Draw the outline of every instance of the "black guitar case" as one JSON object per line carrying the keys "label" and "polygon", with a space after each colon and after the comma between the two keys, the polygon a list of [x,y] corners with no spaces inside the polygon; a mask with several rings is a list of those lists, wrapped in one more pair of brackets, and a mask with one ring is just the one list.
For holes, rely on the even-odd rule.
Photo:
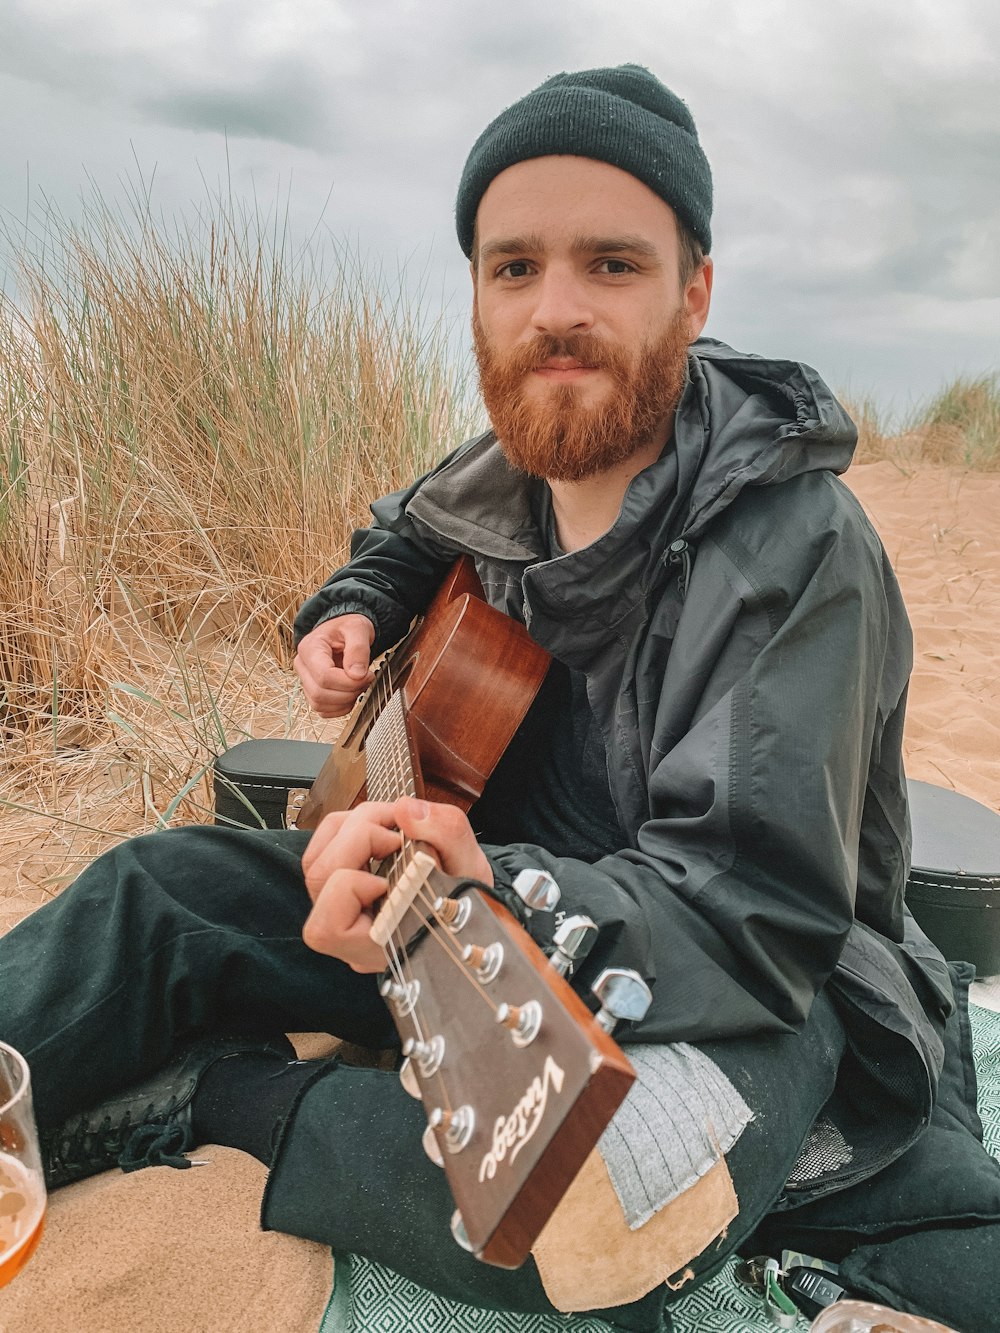
{"label": "black guitar case", "polygon": [[925,782],[909,780],[908,787],[913,835],[912,863],[905,898],[917,922],[949,960],[965,960],[974,964],[980,977],[1000,974],[1000,814],[969,797]]}

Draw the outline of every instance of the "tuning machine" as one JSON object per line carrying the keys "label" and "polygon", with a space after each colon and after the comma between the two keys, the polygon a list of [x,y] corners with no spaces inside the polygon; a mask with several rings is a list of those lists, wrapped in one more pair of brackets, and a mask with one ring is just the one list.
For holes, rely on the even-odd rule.
{"label": "tuning machine", "polygon": [[500,1004],[495,1013],[495,1021],[510,1031],[514,1044],[519,1047],[526,1047],[536,1038],[541,1027],[543,1014],[540,1002],[531,998],[519,1007],[505,1003]]}
{"label": "tuning machine", "polygon": [[500,971],[504,956],[503,946],[498,940],[486,946],[467,945],[462,952],[462,958],[472,969],[481,983],[486,984],[495,980]]}
{"label": "tuning machine", "polygon": [[454,933],[458,933],[467,923],[471,914],[471,902],[468,897],[452,898],[438,896],[433,903],[433,909],[438,920],[442,922]]}
{"label": "tuning machine", "polygon": [[405,1040],[402,1047],[402,1054],[415,1062],[422,1076],[429,1079],[438,1072],[444,1059],[445,1043],[443,1036],[437,1034],[426,1040],[419,1040],[411,1036]]}
{"label": "tuning machine", "polygon": [[379,983],[379,994],[395,1007],[397,1013],[402,1017],[410,1015],[414,1010],[419,998],[420,990],[420,980],[415,978],[404,982],[398,981],[387,971],[382,977]]}
{"label": "tuning machine", "polygon": [[407,1056],[402,1062],[398,1072],[400,1081],[405,1091],[416,1100],[421,1100],[421,1091],[417,1079],[413,1058]]}
{"label": "tuning machine", "polygon": [[467,1232],[460,1210],[456,1209],[453,1213],[450,1222],[450,1229],[457,1244],[464,1250],[470,1253],[475,1253]]}
{"label": "tuning machine", "polygon": [[513,888],[529,911],[552,911],[558,903],[561,895],[558,886],[552,876],[543,870],[531,868],[520,871],[512,881]]}
{"label": "tuning machine", "polygon": [[638,1022],[644,1017],[652,1001],[651,991],[638,973],[631,969],[609,968],[601,972],[592,986],[592,992],[599,1001],[601,1007],[595,1018],[601,1028],[610,1035],[619,1021]]}
{"label": "tuning machine", "polygon": [[597,932],[596,924],[586,915],[574,915],[563,920],[553,933],[554,951],[549,959],[550,964],[562,977],[568,977],[573,971],[575,966],[586,957],[595,941]]}
{"label": "tuning machine", "polygon": [[439,1107],[432,1111],[428,1119],[428,1127],[432,1132],[439,1133],[443,1136],[444,1143],[449,1152],[456,1153],[462,1150],[471,1140],[475,1127],[475,1113],[473,1107],[464,1103],[453,1111],[447,1111]]}

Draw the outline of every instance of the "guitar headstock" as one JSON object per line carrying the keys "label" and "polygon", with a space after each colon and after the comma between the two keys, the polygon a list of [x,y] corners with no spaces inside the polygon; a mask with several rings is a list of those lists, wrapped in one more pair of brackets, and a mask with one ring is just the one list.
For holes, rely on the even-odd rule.
{"label": "guitar headstock", "polygon": [[[423,1146],[446,1172],[457,1209],[452,1228],[456,1239],[480,1258],[503,1267],[518,1267],[627,1092],[635,1074],[616,1044],[559,973],[502,905],[474,889],[449,898],[455,883],[425,858],[422,884],[409,908],[398,908],[383,925],[383,944],[392,963],[382,986],[407,1056],[401,1076],[407,1089],[422,1099],[429,1118]],[[403,950],[399,941],[415,936],[415,940]]]}

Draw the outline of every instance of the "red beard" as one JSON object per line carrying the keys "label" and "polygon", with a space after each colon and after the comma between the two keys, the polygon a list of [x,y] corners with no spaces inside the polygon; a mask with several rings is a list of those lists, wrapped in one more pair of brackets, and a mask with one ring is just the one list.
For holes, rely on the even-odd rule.
{"label": "red beard", "polygon": [[[576,483],[621,463],[649,443],[671,418],[685,386],[689,331],[685,310],[679,309],[660,337],[633,357],[597,336],[587,334],[558,338],[543,334],[503,355],[494,349],[474,312],[473,331],[482,396],[500,446],[512,466],[535,477]],[[524,391],[526,376],[553,357],[572,357],[588,367],[600,368],[612,378],[614,387],[599,404],[584,407],[574,385],[556,385],[542,402],[529,401]]]}

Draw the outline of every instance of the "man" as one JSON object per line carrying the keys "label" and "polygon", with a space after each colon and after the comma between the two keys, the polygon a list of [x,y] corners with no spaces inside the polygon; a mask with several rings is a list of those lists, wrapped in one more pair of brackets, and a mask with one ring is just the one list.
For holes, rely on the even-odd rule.
{"label": "man", "polygon": [[[52,1185],[112,1166],[173,1161],[200,1140],[240,1146],[271,1166],[263,1223],[368,1255],[451,1297],[496,1309],[568,1309],[559,1253],[510,1273],[481,1264],[450,1243],[448,1188],[419,1147],[424,1115],[388,1072],[292,1061],[284,1030],[321,1030],[377,1047],[391,1043],[394,1030],[375,983],[385,958],[369,937],[370,909],[386,887],[368,868],[410,837],[434,847],[445,869],[505,897],[519,869],[542,867],[561,885],[563,907],[597,923],[596,942],[574,981],[582,991],[605,964],[637,968],[653,990],[647,1018],[621,1035],[640,1064],[641,1110],[601,1143],[618,1210],[636,1234],[721,1165],[739,1206],[691,1252],[652,1264],[656,1277],[593,1286],[584,1302],[621,1328],[659,1329],[668,1303],[713,1269],[776,1208],[809,1235],[826,1203],[920,1149],[955,1020],[949,972],[902,908],[909,840],[900,750],[911,639],[896,583],[874,531],[835,474],[847,467],[856,434],[842,410],[809,368],[761,360],[702,339],[712,289],[710,173],[687,107],[645,69],[629,66],[557,76],[500,115],[473,146],[459,189],[456,222],[473,277],[475,345],[493,431],[461,447],[407,491],[373,504],[374,526],[356,535],[351,562],[301,608],[296,667],[309,700],[323,716],[341,716],[371,680],[370,660],[402,636],[458,553],[472,554],[490,603],[520,620],[555,659],[539,699],[469,818],[452,807],[405,799],[329,816],[315,834],[194,828],[133,840],[100,859],[64,894],[0,942],[0,1033],[29,1057]],[[923,1217],[1000,1217],[1000,1186],[990,1177],[986,1203],[935,1205]],[[951,1297],[901,1294],[877,1267],[858,1287],[940,1313]],[[880,1237],[916,1224],[888,1205],[861,1228]],[[845,1254],[857,1240],[835,1210],[825,1215]],[[527,926],[546,946],[552,923],[536,912]]]}

